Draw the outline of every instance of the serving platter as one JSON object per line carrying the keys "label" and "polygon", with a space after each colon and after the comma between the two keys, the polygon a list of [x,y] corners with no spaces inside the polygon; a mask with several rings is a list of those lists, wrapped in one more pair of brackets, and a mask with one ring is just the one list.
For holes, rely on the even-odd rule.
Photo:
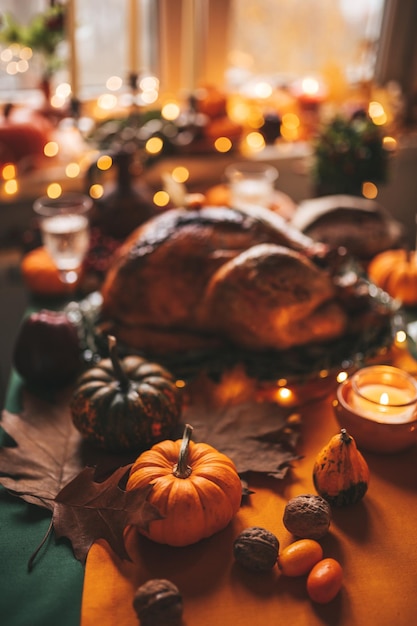
{"label": "serving platter", "polygon": [[[398,330],[404,329],[404,320],[397,303],[363,276],[360,288],[366,291],[370,302],[365,318],[362,313],[351,312],[354,319],[349,332],[334,340],[321,343],[312,343],[282,351],[274,350],[255,351],[240,348],[231,344],[225,344],[208,349],[160,354],[145,353],[119,342],[118,347],[121,357],[130,354],[138,354],[165,366],[177,377],[189,382],[203,372],[214,381],[220,381],[226,372],[234,370],[238,367],[244,371],[247,377],[255,379],[264,385],[281,380],[297,386],[335,377],[342,370],[351,370],[362,366],[371,361],[386,357]],[[100,292],[94,292],[82,300],[69,303],[65,309],[70,318],[77,326],[84,360],[87,365],[107,356],[107,338],[100,327],[101,297]]]}

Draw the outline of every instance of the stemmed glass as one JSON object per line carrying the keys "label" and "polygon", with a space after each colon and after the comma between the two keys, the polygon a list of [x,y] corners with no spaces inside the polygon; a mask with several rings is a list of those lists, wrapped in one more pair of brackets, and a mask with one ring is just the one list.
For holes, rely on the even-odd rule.
{"label": "stemmed glass", "polygon": [[92,205],[92,199],[79,192],[66,192],[57,198],[50,198],[46,196],[37,199],[34,204],[34,210],[39,217],[43,243],[57,267],[62,282],[68,285],[74,284],[78,279],[80,267],[89,247],[89,220],[87,214]]}

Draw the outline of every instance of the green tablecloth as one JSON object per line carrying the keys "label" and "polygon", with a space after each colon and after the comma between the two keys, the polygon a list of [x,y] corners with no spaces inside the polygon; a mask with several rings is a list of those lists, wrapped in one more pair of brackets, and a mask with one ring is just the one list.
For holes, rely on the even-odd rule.
{"label": "green tablecloth", "polygon": [[[79,626],[80,620],[82,591],[84,576],[84,569],[82,564],[74,558],[70,544],[65,540],[56,541],[52,534],[42,549],[31,572],[28,571],[28,560],[41,541],[47,531],[50,520],[50,511],[26,503],[19,498],[10,495],[0,487],[0,625],[8,626]],[[12,373],[4,408],[12,412],[19,412],[21,405],[20,395],[21,382],[17,374]]]}

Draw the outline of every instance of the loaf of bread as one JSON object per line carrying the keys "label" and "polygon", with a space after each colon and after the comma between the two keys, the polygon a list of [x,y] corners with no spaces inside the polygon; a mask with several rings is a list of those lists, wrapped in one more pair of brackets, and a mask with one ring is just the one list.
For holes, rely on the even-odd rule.
{"label": "loaf of bread", "polygon": [[337,299],[337,290],[323,258],[326,248],[292,228],[281,218],[266,209],[255,208],[245,212],[225,207],[204,207],[196,210],[173,209],[151,219],[133,232],[116,254],[103,285],[102,323],[107,332],[114,333],[123,344],[155,354],[220,346],[229,344],[253,350],[281,349],[340,336],[346,329],[346,314]]}
{"label": "loaf of bread", "polygon": [[292,226],[309,236],[313,239],[328,244],[333,247],[344,247],[347,251],[358,259],[366,262],[382,251],[399,246],[404,237],[403,226],[393,218],[383,206],[374,200],[346,195],[332,195],[306,200],[300,203],[291,220]]}

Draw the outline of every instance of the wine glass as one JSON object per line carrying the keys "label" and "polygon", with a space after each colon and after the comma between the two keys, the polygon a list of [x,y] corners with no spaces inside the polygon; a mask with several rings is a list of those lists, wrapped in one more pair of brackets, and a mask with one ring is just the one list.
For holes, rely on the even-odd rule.
{"label": "wine glass", "polygon": [[40,219],[40,226],[43,243],[49,253],[57,268],[62,282],[68,285],[74,284],[78,279],[80,267],[89,247],[89,220],[87,214],[93,204],[91,198],[79,192],[66,192],[57,198],[52,198],[45,196],[37,199],[34,204],[34,210]]}

